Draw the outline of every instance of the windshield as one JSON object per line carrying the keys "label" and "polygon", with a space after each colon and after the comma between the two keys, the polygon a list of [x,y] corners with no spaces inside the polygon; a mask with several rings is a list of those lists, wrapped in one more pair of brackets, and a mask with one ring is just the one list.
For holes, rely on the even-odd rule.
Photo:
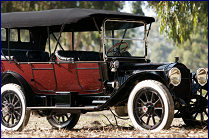
{"label": "windshield", "polygon": [[145,55],[145,27],[144,23],[135,21],[129,21],[111,20],[107,20],[104,25],[105,30],[104,33],[105,47],[106,55],[109,56],[131,56],[144,57]]}

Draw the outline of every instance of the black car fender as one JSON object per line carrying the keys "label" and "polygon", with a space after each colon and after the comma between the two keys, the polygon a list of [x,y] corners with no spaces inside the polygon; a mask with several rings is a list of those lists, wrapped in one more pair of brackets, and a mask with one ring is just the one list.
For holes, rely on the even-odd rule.
{"label": "black car fender", "polygon": [[168,86],[167,81],[164,79],[166,78],[161,76],[165,76],[164,72],[162,71],[143,71],[135,74],[129,75],[129,76],[119,87],[116,91],[115,90],[106,104],[108,106],[113,106],[120,105],[121,101],[122,103],[127,102],[125,101],[129,99],[128,98],[131,92],[135,85],[141,81],[151,79],[149,80],[154,80],[158,81],[162,83],[166,86]]}
{"label": "black car fender", "polygon": [[26,105],[29,106],[31,106],[33,103],[34,102],[33,99],[35,95],[27,81],[19,74],[15,72],[10,71],[6,71],[6,72],[1,73],[1,86],[6,85],[4,84],[12,83],[20,85],[22,87],[25,97],[26,101]]}

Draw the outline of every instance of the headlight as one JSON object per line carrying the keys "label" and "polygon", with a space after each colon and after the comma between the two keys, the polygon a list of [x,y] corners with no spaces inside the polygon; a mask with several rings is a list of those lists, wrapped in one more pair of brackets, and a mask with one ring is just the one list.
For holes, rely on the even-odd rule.
{"label": "headlight", "polygon": [[207,82],[208,78],[208,74],[206,70],[206,69],[203,68],[199,68],[197,71],[196,78],[198,82],[201,86],[204,86]]}
{"label": "headlight", "polygon": [[181,82],[181,73],[179,69],[175,67],[173,68],[169,71],[168,76],[170,80],[170,83],[175,86],[178,86]]}

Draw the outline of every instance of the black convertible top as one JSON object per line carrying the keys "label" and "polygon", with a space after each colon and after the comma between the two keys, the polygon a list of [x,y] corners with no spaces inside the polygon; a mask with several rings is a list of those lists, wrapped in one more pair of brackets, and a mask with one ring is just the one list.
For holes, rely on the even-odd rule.
{"label": "black convertible top", "polygon": [[72,28],[70,30],[75,31],[94,30],[98,30],[95,26],[93,18],[94,18],[99,28],[102,24],[105,18],[112,18],[127,19],[132,20],[143,21],[148,24],[153,22],[156,20],[152,17],[150,17],[133,14],[119,12],[103,10],[90,9],[70,8],[67,9],[58,9],[39,11],[24,12],[20,12],[2,13],[1,16],[1,27],[4,28],[23,28],[38,27],[55,26],[59,27],[64,24],[68,25],[68,28]]}

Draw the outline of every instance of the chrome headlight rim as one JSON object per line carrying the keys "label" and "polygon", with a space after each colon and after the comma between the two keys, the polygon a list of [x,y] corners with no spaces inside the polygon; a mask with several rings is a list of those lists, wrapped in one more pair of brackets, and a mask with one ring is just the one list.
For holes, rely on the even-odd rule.
{"label": "chrome headlight rim", "polygon": [[[168,73],[169,81],[169,83],[175,86],[178,86],[181,82],[181,74],[180,70],[176,67],[174,67],[170,69]],[[178,75],[177,74],[178,78],[174,77],[171,76],[175,76],[173,75],[177,73]],[[174,82],[173,78],[177,79],[178,82]]]}
{"label": "chrome headlight rim", "polygon": [[[207,69],[203,68],[199,68],[196,73],[196,79],[199,85],[200,84],[202,86],[206,85],[208,81],[208,73]],[[203,72],[201,71],[205,72],[205,81],[203,82],[200,81],[200,77],[198,76],[202,76],[200,74],[200,72]]]}

